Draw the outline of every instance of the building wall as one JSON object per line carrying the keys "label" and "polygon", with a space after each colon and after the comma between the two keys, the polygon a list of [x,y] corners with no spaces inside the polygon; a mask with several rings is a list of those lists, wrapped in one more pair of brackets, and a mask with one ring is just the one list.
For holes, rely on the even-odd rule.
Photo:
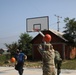
{"label": "building wall", "polygon": [[55,43],[57,44],[52,44],[54,49],[58,51],[60,54],[62,59],[63,57],[64,59],[63,54],[63,44],[60,43],[60,44]]}
{"label": "building wall", "polygon": [[42,58],[42,57],[37,48],[38,46],[38,44],[34,44],[33,47],[34,48],[33,51],[34,55],[33,59],[37,60],[41,60]]}
{"label": "building wall", "polygon": [[71,51],[69,46],[67,44],[65,47],[65,55],[66,59],[70,59],[70,51]]}
{"label": "building wall", "polygon": [[[50,34],[52,38],[51,42],[50,42],[53,46],[55,50],[59,51],[60,54],[62,59],[64,59],[69,58],[68,49],[65,44],[67,44],[63,41],[65,40],[63,40],[54,34],[48,31],[49,32],[44,32],[44,34]],[[39,35],[33,40],[32,45],[33,43],[33,59],[37,60],[38,58],[38,60],[43,58],[41,56],[37,49],[38,45],[42,42],[42,38],[44,38],[40,35]]]}
{"label": "building wall", "polygon": [[[62,59],[68,59],[69,58],[69,54],[68,50],[65,50],[64,52],[63,48],[63,44],[52,44],[54,49],[58,51],[60,54]],[[38,46],[38,44],[34,44],[33,47],[33,59],[37,60],[41,60],[42,58],[42,57],[37,48]]]}

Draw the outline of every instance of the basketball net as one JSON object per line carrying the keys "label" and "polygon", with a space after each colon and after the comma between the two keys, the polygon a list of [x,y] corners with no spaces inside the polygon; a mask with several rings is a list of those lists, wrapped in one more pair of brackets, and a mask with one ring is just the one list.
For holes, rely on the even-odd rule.
{"label": "basketball net", "polygon": [[33,29],[34,31],[39,32],[41,30],[39,29]]}
{"label": "basketball net", "polygon": [[45,35],[39,30],[41,29],[32,29],[35,31],[40,33],[38,34],[41,34],[44,38]]}

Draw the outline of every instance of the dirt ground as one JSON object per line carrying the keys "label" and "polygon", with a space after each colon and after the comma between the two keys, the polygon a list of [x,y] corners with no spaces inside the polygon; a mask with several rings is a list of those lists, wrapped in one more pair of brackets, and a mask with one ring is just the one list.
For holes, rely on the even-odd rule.
{"label": "dirt ground", "polygon": [[[18,72],[13,68],[15,67],[0,67],[0,75],[19,75]],[[40,68],[28,68],[24,67],[24,71],[23,75],[42,75],[42,69]],[[63,70],[62,68],[60,75],[76,75],[76,70]]]}

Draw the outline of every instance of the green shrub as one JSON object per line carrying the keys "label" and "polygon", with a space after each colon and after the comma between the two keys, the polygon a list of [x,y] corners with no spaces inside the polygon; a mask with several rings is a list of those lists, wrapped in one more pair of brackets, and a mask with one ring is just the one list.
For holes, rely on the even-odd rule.
{"label": "green shrub", "polygon": [[6,54],[2,54],[4,55],[0,55],[0,62],[3,62],[10,59],[10,55]]}

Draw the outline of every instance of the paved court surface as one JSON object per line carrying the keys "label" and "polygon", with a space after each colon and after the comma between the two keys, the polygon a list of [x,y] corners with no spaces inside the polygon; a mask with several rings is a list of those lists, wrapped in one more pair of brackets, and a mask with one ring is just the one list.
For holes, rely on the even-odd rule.
{"label": "paved court surface", "polygon": [[[19,75],[18,72],[13,68],[15,67],[0,67],[0,75]],[[42,75],[42,69],[38,69],[28,68],[24,68],[24,72],[23,75]],[[62,68],[61,73],[60,75],[76,75],[76,70],[63,70]]]}

